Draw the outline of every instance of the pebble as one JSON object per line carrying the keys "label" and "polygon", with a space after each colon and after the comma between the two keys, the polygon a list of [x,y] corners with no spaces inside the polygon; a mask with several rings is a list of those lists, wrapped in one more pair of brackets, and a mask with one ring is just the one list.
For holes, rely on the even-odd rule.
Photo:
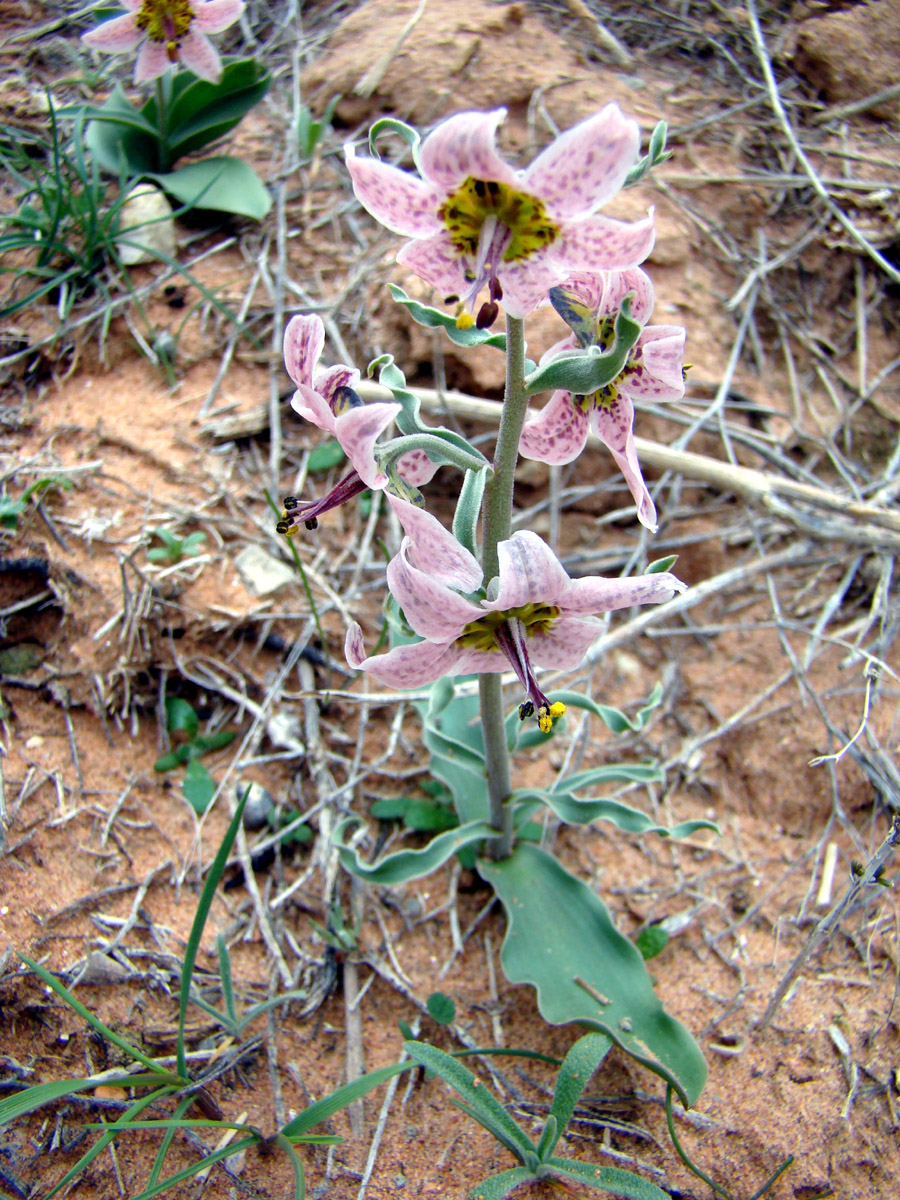
{"label": "pebble", "polygon": [[242,783],[235,785],[235,795],[237,800],[249,786],[249,792],[243,813],[243,823],[246,830],[253,831],[262,828],[266,825],[269,814],[274,810],[274,800],[271,794],[260,784],[254,782],[249,784]]}
{"label": "pebble", "polygon": [[123,264],[128,266],[146,262],[160,261],[160,254],[174,259],[176,251],[176,237],[171,205],[161,190],[153,185],[145,182],[137,185],[129,192],[121,208],[119,226],[121,233],[118,242],[119,255]]}

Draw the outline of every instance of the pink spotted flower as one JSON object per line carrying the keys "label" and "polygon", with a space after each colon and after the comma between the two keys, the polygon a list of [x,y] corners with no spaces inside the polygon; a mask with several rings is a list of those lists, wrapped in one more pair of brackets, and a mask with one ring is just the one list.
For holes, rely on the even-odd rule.
{"label": "pink spotted flower", "polygon": [[387,570],[388,585],[413,631],[424,640],[396,647],[386,654],[367,657],[360,626],[352,624],[344,644],[348,663],[393,688],[419,688],[449,674],[515,672],[525,694],[519,717],[535,717],[544,732],[565,709],[545,696],[537,680],[534,667],[574,669],[603,628],[598,615],[637,604],[663,602],[686,587],[670,573],[649,574],[628,579],[593,577],[571,579],[551,549],[532,531],[519,531],[498,544],[499,574],[484,592],[482,571],[476,559],[430,514],[398,500],[391,500],[407,535]]}
{"label": "pink spotted flower", "polygon": [[574,332],[549,350],[542,359],[543,363],[564,352],[596,345],[607,350],[614,342],[614,320],[625,296],[631,293],[631,314],[643,327],[621,373],[609,385],[590,395],[578,395],[558,389],[537,416],[525,423],[518,448],[524,457],[558,465],[570,462],[582,452],[591,428],[612,453],[634,498],[640,523],[655,531],[656,510],[643,478],[635,447],[633,430],[634,414],[633,400],[670,401],[684,396],[684,328],[675,326],[647,324],[653,305],[653,287],[644,271],[636,269],[592,275],[578,274],[550,293],[551,302]]}
{"label": "pink spotted flower", "polygon": [[470,327],[480,294],[488,292],[474,323],[486,328],[496,318],[500,301],[508,314],[519,319],[532,312],[554,286],[576,271],[623,269],[640,263],[652,249],[654,234],[652,211],[645,220],[630,225],[596,214],[620,189],[639,152],[639,126],[612,104],[560,136],[523,171],[514,170],[495,150],[495,133],[507,110],[459,113],[442,122],[420,145],[420,177],[371,157],[358,157],[351,143],[344,150],[357,198],[368,211],[391,230],[411,239],[398,253],[398,261],[433,286],[448,303],[459,303],[459,324]]}
{"label": "pink spotted flower", "polygon": [[178,61],[200,78],[216,84],[222,76],[222,66],[218,53],[206,34],[223,32],[239,18],[244,8],[244,0],[118,0],[127,11],[124,15],[107,21],[83,35],[83,41],[94,49],[114,53],[123,53],[138,50],[134,78],[136,84],[150,81],[162,75],[170,65]]}
{"label": "pink spotted flower", "polygon": [[284,498],[284,513],[276,528],[279,533],[291,536],[301,523],[315,529],[317,517],[371,488],[378,490],[389,488],[406,496],[414,495],[417,486],[430,480],[437,468],[422,450],[413,450],[401,457],[392,476],[381,469],[375,457],[376,440],[393,422],[401,410],[401,404],[393,402],[364,403],[355,390],[360,377],[357,369],[340,364],[321,369],[317,366],[324,347],[325,332],[321,318],[314,314],[293,316],[284,331],[284,354],[287,371],[297,388],[291,405],[298,414],[335,438],[350,461],[352,469],[323,499],[304,503],[295,497]]}

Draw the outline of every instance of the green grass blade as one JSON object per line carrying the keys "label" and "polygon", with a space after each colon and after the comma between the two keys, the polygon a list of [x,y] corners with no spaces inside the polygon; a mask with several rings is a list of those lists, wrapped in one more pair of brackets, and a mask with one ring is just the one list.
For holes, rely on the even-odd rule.
{"label": "green grass blade", "polygon": [[[163,1167],[165,1159],[175,1135],[175,1127],[166,1131],[154,1160],[148,1180],[148,1186],[152,1186],[157,1183]],[[180,1119],[194,1101],[194,1096],[187,1096],[180,1101],[175,1110],[175,1118]]]}
{"label": "green grass blade", "polygon": [[[68,1006],[85,1020],[90,1026],[134,1060],[142,1063],[152,1071],[158,1071],[155,1061],[115,1033],[92,1013],[59,981],[41,965],[20,953],[22,959]],[[169,1074],[160,1070],[159,1074]]]}
{"label": "green grass blade", "polygon": [[340,1110],[394,1076],[412,1068],[417,1065],[413,1060],[409,1059],[373,1071],[343,1086],[306,1108],[284,1127],[280,1132],[285,1137],[294,1139],[316,1125],[329,1118]]}
{"label": "green grass blade", "polygon": [[185,1018],[190,996],[190,988],[197,954],[202,934],[218,884],[221,878],[242,817],[243,811],[249,792],[249,786],[240,798],[233,817],[218,850],[203,887],[185,951],[185,957],[181,975],[178,1030],[176,1053],[178,1074],[187,1079],[187,1071],[184,1038]]}
{"label": "green grass blade", "polygon": [[84,1091],[101,1085],[112,1086],[136,1086],[159,1085],[162,1081],[178,1087],[183,1082],[173,1075],[155,1071],[147,1074],[133,1074],[123,1073],[49,1082],[34,1086],[0,1101],[0,1127],[47,1104],[71,1094]]}
{"label": "green grass blade", "polygon": [[[327,640],[323,629],[321,625],[316,605],[303,565],[296,547],[292,540],[288,539],[290,549],[306,595],[307,602],[310,608],[323,650],[327,653]],[[277,519],[281,517],[281,508],[275,503],[268,490],[264,490],[265,498]]]}
{"label": "green grass blade", "polygon": [[230,960],[228,948],[223,937],[220,933],[217,937],[217,947],[220,969],[221,988],[226,1011],[234,1027],[240,1032],[239,1020],[236,1009]]}
{"label": "green grass blade", "polygon": [[166,1095],[170,1089],[160,1088],[137,1101],[129,1110],[114,1122],[104,1126],[106,1131],[51,1190],[44,1200],[52,1200],[52,1197],[65,1188],[113,1141],[118,1134],[131,1123],[131,1119],[151,1104]]}
{"label": "green grass blade", "polygon": [[130,1200],[147,1200],[192,1177],[209,1166],[213,1165],[217,1162],[237,1154],[253,1145],[258,1143],[259,1139],[255,1137],[249,1137],[214,1151],[197,1162],[162,1181],[146,1189],[138,1195],[130,1198]]}
{"label": "green grass blade", "polygon": [[295,1183],[295,1200],[305,1200],[305,1174],[303,1164],[289,1140],[283,1134],[277,1134],[276,1139],[277,1143],[285,1152],[288,1156],[294,1171]]}

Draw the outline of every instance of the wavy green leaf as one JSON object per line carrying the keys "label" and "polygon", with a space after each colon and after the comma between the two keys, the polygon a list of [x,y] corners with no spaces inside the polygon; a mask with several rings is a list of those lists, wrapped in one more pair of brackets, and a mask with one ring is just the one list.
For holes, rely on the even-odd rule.
{"label": "wavy green leaf", "polygon": [[[596,820],[608,820],[625,832],[641,834],[652,833],[662,837],[685,838],[700,830],[707,830],[719,833],[718,828],[713,822],[700,819],[683,822],[671,828],[659,825],[643,812],[609,798],[579,798],[567,790],[518,789],[511,794],[510,803],[515,807],[517,825],[532,816],[541,805],[546,805],[562,820],[570,824],[589,824]],[[645,782],[656,777],[640,774],[640,765],[624,765],[595,769],[605,773],[598,777],[608,781],[631,782]]]}
{"label": "wavy green leaf", "polygon": [[592,352],[561,355],[544,364],[528,375],[525,381],[526,394],[531,396],[544,391],[563,389],[579,395],[589,395],[606,386],[622,371],[641,331],[641,325],[631,317],[629,300],[626,296],[616,317],[615,326],[616,339],[611,349],[600,353],[597,347],[590,347]]}
{"label": "wavy green leaf", "polygon": [[655,994],[642,957],[631,941],[616,929],[602,900],[585,884],[568,874],[549,853],[523,841],[502,861],[478,860],[478,871],[493,887],[504,906],[508,923],[500,960],[509,981],[534,985],[541,1014],[551,1025],[577,1022],[606,1034],[623,1050],[671,1083],[687,1107],[696,1101],[706,1080],[706,1066],[698,1047],[682,1025],[666,1013]]}
{"label": "wavy green leaf", "polygon": [[476,844],[497,833],[487,822],[476,821],[465,824],[434,837],[426,847],[414,850],[406,849],[387,856],[372,865],[364,862],[353,848],[342,841],[348,827],[361,823],[357,817],[349,817],[340,823],[333,836],[333,843],[346,870],[364,880],[390,886],[420,878],[429,874],[451,858],[460,849]]}

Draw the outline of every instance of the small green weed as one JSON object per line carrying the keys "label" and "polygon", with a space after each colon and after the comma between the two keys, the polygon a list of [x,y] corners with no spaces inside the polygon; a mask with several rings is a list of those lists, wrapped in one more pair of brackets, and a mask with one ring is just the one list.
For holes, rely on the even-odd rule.
{"label": "small green weed", "polygon": [[40,479],[28,486],[19,498],[12,498],[4,493],[0,495],[0,530],[17,531],[19,519],[27,510],[29,502],[32,498],[44,495],[49,489],[56,488],[67,491],[72,489],[73,484],[68,478],[60,476],[53,476]]}
{"label": "small green weed", "polygon": [[154,764],[154,771],[164,773],[186,764],[186,771],[182,787],[184,797],[199,816],[205,812],[215,792],[215,782],[207,770],[198,760],[201,756],[228,746],[237,735],[231,731],[222,731],[209,735],[199,733],[199,716],[187,701],[177,697],[167,697],[165,703],[167,731],[179,743],[174,750],[160,757]]}
{"label": "small green weed", "polygon": [[154,563],[163,563],[169,565],[175,565],[185,559],[199,556],[202,552],[207,535],[202,531],[195,531],[181,538],[164,528],[153,530],[153,534],[163,545],[153,547],[147,551],[148,560]]}

